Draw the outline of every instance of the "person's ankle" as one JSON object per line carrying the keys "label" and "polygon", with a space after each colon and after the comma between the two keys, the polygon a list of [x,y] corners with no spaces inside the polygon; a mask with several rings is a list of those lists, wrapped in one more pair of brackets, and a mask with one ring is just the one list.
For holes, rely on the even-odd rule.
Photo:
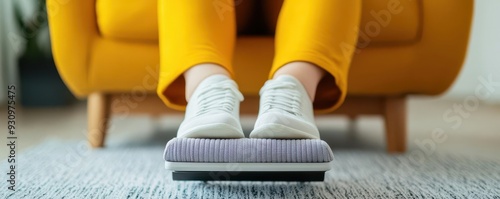
{"label": "person's ankle", "polygon": [[326,73],[325,70],[311,63],[307,62],[292,62],[283,66],[274,73],[273,79],[275,79],[282,75],[288,75],[292,76],[298,80],[306,90],[309,97],[311,101],[314,101],[315,96],[318,84],[323,77]]}
{"label": "person's ankle", "polygon": [[228,77],[228,78],[232,78],[229,72],[223,67],[219,65],[210,63],[204,63],[194,66],[186,71],[185,71],[183,75],[185,80],[185,97],[188,102],[194,92],[200,83],[207,78],[213,75],[224,75]]}

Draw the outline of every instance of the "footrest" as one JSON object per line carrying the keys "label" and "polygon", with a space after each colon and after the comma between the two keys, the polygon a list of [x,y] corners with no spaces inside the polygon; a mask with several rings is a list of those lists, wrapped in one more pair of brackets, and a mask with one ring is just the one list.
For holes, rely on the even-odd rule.
{"label": "footrest", "polygon": [[321,140],[315,139],[254,139],[250,138],[232,139],[211,139],[189,138],[174,138],[167,143],[164,155],[166,169],[173,171],[173,180],[237,180],[280,181],[322,181],[324,178],[324,173],[332,168],[333,154],[327,143]]}

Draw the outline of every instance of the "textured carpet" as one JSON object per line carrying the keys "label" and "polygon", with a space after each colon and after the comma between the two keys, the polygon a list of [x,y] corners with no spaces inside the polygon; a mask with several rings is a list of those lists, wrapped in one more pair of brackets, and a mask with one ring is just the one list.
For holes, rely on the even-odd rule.
{"label": "textured carpet", "polygon": [[[64,142],[56,140],[50,140],[19,155],[17,191],[7,191],[6,174],[2,172],[0,198],[201,198],[372,198],[500,198],[500,160],[488,160],[452,155],[438,154],[422,157],[409,154],[396,156],[378,152],[343,150],[334,151],[336,161],[334,170],[327,173],[326,182],[303,183],[241,182],[208,183],[198,182],[173,182],[167,179],[169,174],[163,168],[162,152],[164,148],[160,145],[150,146],[128,146],[124,145],[110,146],[103,150],[90,151],[84,142]],[[7,171],[7,163],[4,159],[0,164],[2,171]]]}

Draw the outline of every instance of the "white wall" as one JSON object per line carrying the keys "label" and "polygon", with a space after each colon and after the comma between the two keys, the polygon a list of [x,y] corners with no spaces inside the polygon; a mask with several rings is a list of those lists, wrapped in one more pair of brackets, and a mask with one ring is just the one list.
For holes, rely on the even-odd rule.
{"label": "white wall", "polygon": [[[489,74],[493,76],[493,80],[500,83],[500,0],[476,0],[475,3],[474,16],[470,42],[467,57],[461,73],[454,85],[444,97],[448,99],[458,100],[462,100],[470,95],[474,95],[474,91],[480,83],[478,79],[481,77],[488,78]],[[500,104],[500,87],[496,87],[495,92],[492,93],[492,96],[485,100],[486,103]]]}

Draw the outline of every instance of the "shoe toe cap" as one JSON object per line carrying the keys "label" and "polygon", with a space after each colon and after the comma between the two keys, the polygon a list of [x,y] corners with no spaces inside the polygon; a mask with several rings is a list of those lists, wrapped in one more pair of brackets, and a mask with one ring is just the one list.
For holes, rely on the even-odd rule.
{"label": "shoe toe cap", "polygon": [[218,114],[214,114],[201,116],[197,116],[183,121],[179,128],[177,133],[177,137],[195,137],[212,138],[216,137],[221,138],[227,138],[244,137],[242,131],[241,126],[237,118],[235,118],[229,114],[223,113]]}
{"label": "shoe toe cap", "polygon": [[256,122],[254,130],[251,134],[251,137],[257,137],[280,138],[319,138],[319,132],[315,124],[308,122],[304,119],[286,115],[278,113],[274,113],[265,113],[259,116],[258,120]]}

